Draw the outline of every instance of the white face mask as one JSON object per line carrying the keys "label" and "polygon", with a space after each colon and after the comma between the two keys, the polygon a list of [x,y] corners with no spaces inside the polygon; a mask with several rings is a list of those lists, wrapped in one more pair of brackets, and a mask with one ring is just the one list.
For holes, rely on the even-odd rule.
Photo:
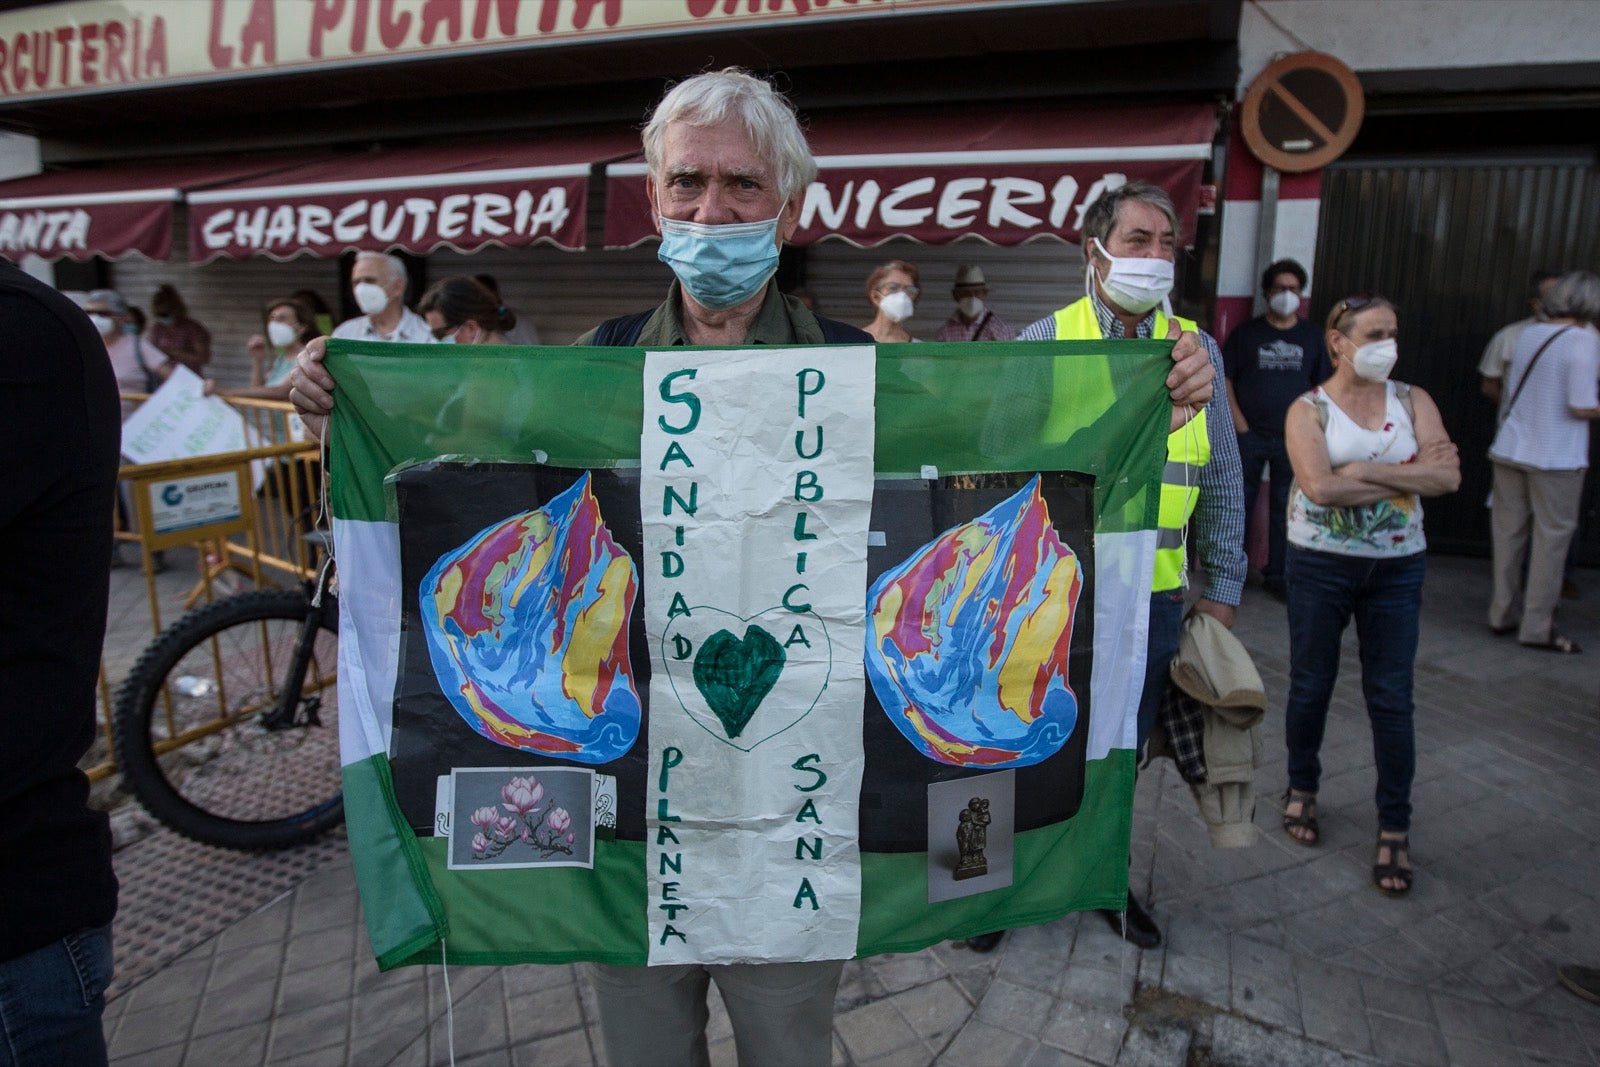
{"label": "white face mask", "polygon": [[109,336],[115,332],[117,325],[115,319],[100,313],[91,312],[87,315],[91,323],[102,336]]}
{"label": "white face mask", "polygon": [[1267,303],[1272,312],[1280,316],[1289,316],[1294,314],[1300,306],[1300,296],[1294,292],[1285,290],[1274,294]]}
{"label": "white face mask", "polygon": [[1398,353],[1396,340],[1391,338],[1374,342],[1358,347],[1352,358],[1352,366],[1356,374],[1362,379],[1374,382],[1386,382],[1397,360]]}
{"label": "white face mask", "polygon": [[957,306],[961,313],[969,320],[975,320],[982,314],[985,308],[984,301],[976,297],[968,297],[957,302]]}
{"label": "white face mask", "polygon": [[299,335],[299,330],[292,324],[279,321],[270,321],[267,325],[268,338],[272,345],[282,348],[291,345]]}
{"label": "white face mask", "polygon": [[[1098,239],[1093,239],[1101,254],[1110,264],[1107,274],[1101,280],[1101,285],[1107,298],[1124,310],[1132,314],[1142,314],[1155,308],[1168,296],[1174,284],[1174,263],[1160,258],[1113,257]],[[1094,275],[1094,267],[1091,261],[1088,266],[1090,276]]]}
{"label": "white face mask", "polygon": [[914,305],[910,296],[901,290],[887,295],[882,298],[879,305],[880,310],[890,321],[898,323],[910,318],[914,312]]}
{"label": "white face mask", "polygon": [[354,285],[353,294],[359,308],[364,314],[371,315],[377,314],[384,310],[389,304],[389,297],[383,286],[368,282],[364,282]]}

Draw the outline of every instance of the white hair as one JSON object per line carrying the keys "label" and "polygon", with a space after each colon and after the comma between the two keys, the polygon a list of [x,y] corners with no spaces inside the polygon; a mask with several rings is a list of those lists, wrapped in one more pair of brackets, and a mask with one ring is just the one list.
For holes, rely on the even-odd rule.
{"label": "white hair", "polygon": [[409,281],[409,276],[403,260],[394,255],[372,251],[361,251],[357,253],[356,260],[367,259],[377,259],[383,261],[386,265],[390,283],[396,280]]}
{"label": "white hair", "polygon": [[786,201],[812,183],[818,169],[790,102],[766,81],[734,66],[697,75],[676,84],[659,102],[643,132],[643,143],[647,166],[652,177],[659,177],[665,127],[678,121],[694,126],[713,126],[733,118],[739,122],[759,156],[773,166],[780,195]]}
{"label": "white hair", "polygon": [[1543,301],[1546,314],[1553,318],[1574,318],[1588,322],[1600,322],[1600,277],[1591,272],[1579,270],[1563,274]]}

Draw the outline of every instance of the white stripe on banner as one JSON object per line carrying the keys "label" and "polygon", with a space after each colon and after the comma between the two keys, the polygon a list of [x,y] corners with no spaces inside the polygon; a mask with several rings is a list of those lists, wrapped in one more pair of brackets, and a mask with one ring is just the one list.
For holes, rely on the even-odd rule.
{"label": "white stripe on banner", "polygon": [[334,540],[339,586],[340,635],[338,659],[338,682],[341,765],[349,765],[389,750],[400,635],[400,561],[398,528],[394,523],[338,520],[334,521]]}
{"label": "white stripe on banner", "polygon": [[650,964],[800,961],[849,958],[855,953],[860,905],[858,802],[864,759],[861,743],[867,540],[873,487],[875,349],[860,346],[832,349],[650,352],[646,356],[641,464],[646,632],[652,666],[649,712],[650,768],[646,797]]}
{"label": "white stripe on banner", "polygon": [[1158,531],[1148,530],[1131,533],[1099,535],[1095,542],[1095,642],[1091,696],[1092,711],[1086,754],[1088,760],[1103,759],[1113,748],[1130,749],[1136,746],[1137,710],[1142,691],[1147,649],[1150,589]]}

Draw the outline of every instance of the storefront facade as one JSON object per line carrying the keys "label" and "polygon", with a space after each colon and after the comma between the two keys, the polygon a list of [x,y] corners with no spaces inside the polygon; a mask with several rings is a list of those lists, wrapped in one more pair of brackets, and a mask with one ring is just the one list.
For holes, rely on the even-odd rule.
{"label": "storefront facade", "polygon": [[495,274],[510,305],[532,318],[545,342],[566,343],[604,317],[650,306],[666,288],[644,198],[638,128],[667,83],[689,72],[735,64],[776,76],[801,111],[823,171],[807,194],[804,225],[782,266],[782,284],[809,288],[829,315],[860,323],[872,317],[862,282],[876,264],[898,257],[922,266],[924,296],[911,330],[930,339],[953,309],[947,293],[960,263],[983,266],[995,310],[1019,327],[1081,295],[1084,269],[1076,231],[1084,205],[1108,185],[1141,176],[1170,188],[1179,203],[1190,253],[1184,297],[1199,312],[1209,296],[1202,265],[1216,262],[1211,162],[1236,74],[1237,4],[1037,2],[1033,0],[356,0],[312,5],[295,0],[131,0],[112,4],[70,1],[0,14],[0,126],[38,137],[43,174],[0,185],[0,256],[42,256],[65,288],[109,281],[138,303],[169,280],[216,335],[215,375],[227,379],[245,374],[244,345],[267,298],[308,286],[348,313],[342,266],[355,248],[404,251],[416,284],[461,271]]}

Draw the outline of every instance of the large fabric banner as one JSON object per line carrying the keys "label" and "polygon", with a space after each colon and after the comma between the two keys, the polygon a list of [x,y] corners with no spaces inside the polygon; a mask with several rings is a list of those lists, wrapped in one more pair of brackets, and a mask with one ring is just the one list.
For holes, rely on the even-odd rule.
{"label": "large fabric banner", "polygon": [[341,595],[341,735],[351,850],[379,964],[601,961],[624,964],[824,959],[902,950],[1124,901],[1135,737],[1167,413],[1163,382],[1170,343],[1139,341],[729,349],[442,348],[334,341],[327,358],[339,382],[330,464]]}

